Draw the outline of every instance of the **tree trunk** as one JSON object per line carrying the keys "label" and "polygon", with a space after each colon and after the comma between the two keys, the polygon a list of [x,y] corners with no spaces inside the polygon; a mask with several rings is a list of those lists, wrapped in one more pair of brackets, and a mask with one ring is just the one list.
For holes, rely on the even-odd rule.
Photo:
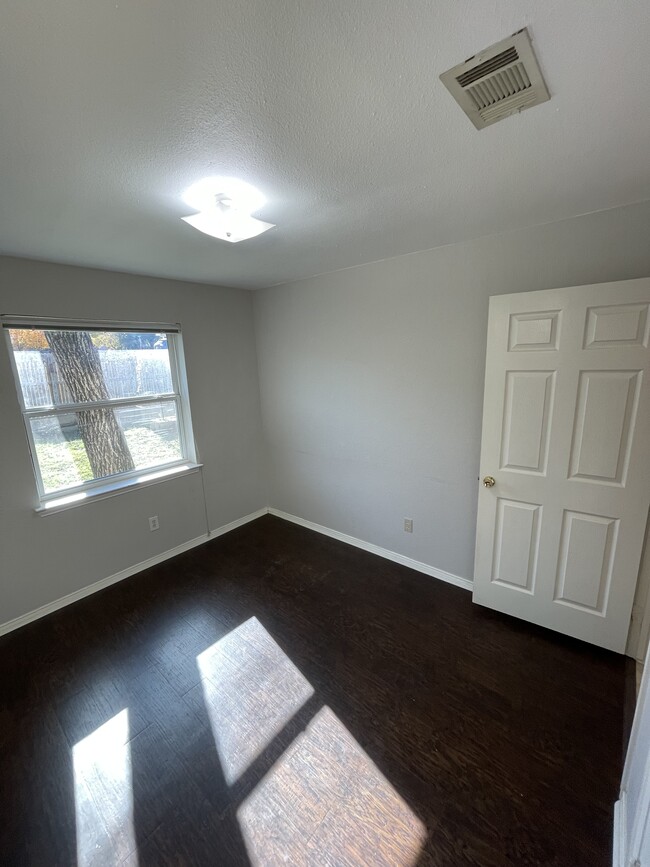
{"label": "tree trunk", "polygon": [[[98,353],[87,331],[45,331],[45,335],[57,364],[59,372],[74,402],[101,401],[109,398]],[[133,470],[134,464],[126,439],[111,407],[90,409],[76,412],[77,422],[94,477],[99,478]]]}

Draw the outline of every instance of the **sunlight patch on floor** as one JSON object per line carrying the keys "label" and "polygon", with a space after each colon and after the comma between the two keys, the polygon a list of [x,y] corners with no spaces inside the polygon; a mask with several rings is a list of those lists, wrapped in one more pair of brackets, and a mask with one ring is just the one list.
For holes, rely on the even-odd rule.
{"label": "sunlight patch on floor", "polygon": [[78,867],[94,867],[99,864],[119,863],[130,854],[130,865],[137,866],[136,842],[133,819],[133,798],[128,709],[124,709],[72,748],[73,763]]}
{"label": "sunlight patch on floor", "polygon": [[[317,865],[414,867],[427,837],[425,826],[405,803],[329,707],[322,707],[261,780],[251,779],[249,793],[236,812],[252,867],[276,867],[281,864]],[[230,785],[238,781],[314,693],[314,689],[254,616],[197,657],[202,683],[204,700],[225,778]]]}
{"label": "sunlight patch on floor", "polygon": [[257,618],[253,617],[228,634],[197,657],[202,683],[205,704],[226,781],[231,785],[239,779],[314,693],[313,688],[268,633]]}
{"label": "sunlight patch on floor", "polygon": [[411,867],[415,865],[426,838],[425,827],[385,778],[329,707],[323,707],[239,808],[237,814],[251,864],[257,867],[287,863],[288,854],[292,865],[372,865],[376,867]]}

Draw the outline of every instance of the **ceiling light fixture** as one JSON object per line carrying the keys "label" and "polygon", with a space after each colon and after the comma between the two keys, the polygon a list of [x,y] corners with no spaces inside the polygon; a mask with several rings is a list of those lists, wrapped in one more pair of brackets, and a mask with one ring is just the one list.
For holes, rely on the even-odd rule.
{"label": "ceiling light fixture", "polygon": [[260,209],[266,202],[265,196],[253,186],[237,179],[220,177],[209,177],[195,184],[186,191],[183,197],[186,204],[200,213],[181,218],[186,222],[203,233],[222,240],[234,243],[254,237],[274,227],[274,225],[254,218],[251,213]]}

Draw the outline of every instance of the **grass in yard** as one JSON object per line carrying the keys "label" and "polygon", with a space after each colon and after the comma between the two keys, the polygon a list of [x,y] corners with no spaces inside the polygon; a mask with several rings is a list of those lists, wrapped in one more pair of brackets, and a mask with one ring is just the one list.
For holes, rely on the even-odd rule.
{"label": "grass in yard", "polygon": [[45,491],[49,492],[78,484],[83,481],[91,480],[93,476],[85,449],[82,440],[78,439],[69,442],[65,441],[57,442],[36,442],[37,454]]}
{"label": "grass in yard", "polygon": [[[80,438],[76,440],[52,442],[44,441],[36,443],[39,464],[46,493],[73,486],[94,478],[83,442]],[[136,469],[140,469],[157,464],[175,460],[180,458],[179,444],[177,440],[168,440],[148,428],[135,427],[124,431]]]}

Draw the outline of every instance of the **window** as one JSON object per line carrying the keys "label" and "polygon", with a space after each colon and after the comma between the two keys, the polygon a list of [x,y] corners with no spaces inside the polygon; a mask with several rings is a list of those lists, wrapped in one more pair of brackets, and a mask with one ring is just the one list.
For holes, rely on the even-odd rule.
{"label": "window", "polygon": [[31,452],[41,504],[50,507],[64,497],[69,501],[143,481],[158,471],[188,468],[195,460],[179,326],[60,322],[8,316],[3,319]]}

